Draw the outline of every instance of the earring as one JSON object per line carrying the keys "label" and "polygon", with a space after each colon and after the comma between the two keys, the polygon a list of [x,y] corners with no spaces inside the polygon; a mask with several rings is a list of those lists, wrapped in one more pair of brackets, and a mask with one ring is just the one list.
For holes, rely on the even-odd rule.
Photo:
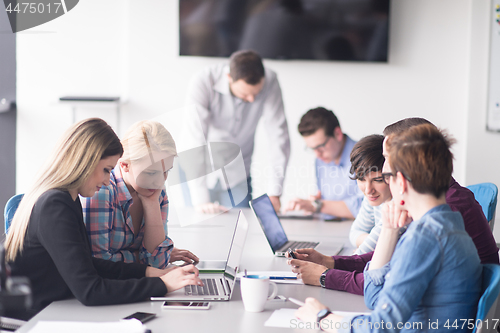
{"label": "earring", "polygon": [[401,200],[400,204],[402,207],[405,203],[405,201],[403,200]]}

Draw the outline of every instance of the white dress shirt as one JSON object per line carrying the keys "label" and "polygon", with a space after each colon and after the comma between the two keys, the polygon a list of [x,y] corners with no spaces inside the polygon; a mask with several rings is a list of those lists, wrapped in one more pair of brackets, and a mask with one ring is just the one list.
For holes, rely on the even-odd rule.
{"label": "white dress shirt", "polygon": [[[187,97],[184,135],[183,140],[189,141],[188,145],[192,148],[203,146],[208,143],[219,142],[234,143],[221,151],[221,145],[216,146],[212,144],[205,154],[197,154],[201,157],[196,161],[191,161],[189,168],[193,168],[193,163],[197,165],[198,177],[188,176],[188,182],[191,194],[191,198],[194,205],[210,202],[208,188],[213,188],[219,179],[223,188],[228,183],[233,186],[246,180],[249,174],[254,146],[254,137],[258,122],[262,118],[267,132],[269,144],[268,146],[272,169],[272,177],[269,182],[268,195],[273,196],[281,196],[285,172],[290,152],[290,144],[281,91],[275,72],[265,67],[265,78],[263,88],[255,98],[254,102],[246,102],[232,95],[227,76],[230,68],[225,63],[206,68],[191,81]],[[225,164],[223,168],[219,168],[221,164]],[[194,182],[189,180],[197,178]],[[187,169],[184,162],[183,168]]]}

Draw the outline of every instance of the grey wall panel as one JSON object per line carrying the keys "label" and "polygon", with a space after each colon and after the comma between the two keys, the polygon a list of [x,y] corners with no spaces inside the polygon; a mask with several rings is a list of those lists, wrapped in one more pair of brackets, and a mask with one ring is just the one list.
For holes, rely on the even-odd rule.
{"label": "grey wall panel", "polygon": [[4,225],[4,220],[3,213],[5,204],[11,196],[15,194],[16,185],[15,181],[16,175],[16,112],[15,106],[16,94],[16,35],[12,32],[3,1],[0,4],[0,213],[0,235],[3,235]]}

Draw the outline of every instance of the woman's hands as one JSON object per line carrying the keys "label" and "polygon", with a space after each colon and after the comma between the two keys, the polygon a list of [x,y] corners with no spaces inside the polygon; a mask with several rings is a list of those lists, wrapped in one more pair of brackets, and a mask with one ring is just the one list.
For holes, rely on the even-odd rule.
{"label": "woman's hands", "polygon": [[172,263],[176,261],[183,261],[188,264],[196,263],[199,262],[199,258],[188,250],[180,249],[174,247],[170,255],[169,263]]}
{"label": "woman's hands", "polygon": [[298,309],[295,313],[295,316],[299,319],[305,322],[316,322],[318,312],[323,309],[326,309],[327,307],[321,303],[316,299],[311,297],[309,297],[305,299],[305,304]]}
{"label": "woman's hands", "polygon": [[408,211],[406,210],[400,205],[394,201],[387,202],[384,206],[382,210],[382,219],[383,227],[391,229],[398,229],[407,225],[412,222],[412,218],[409,215]]}
{"label": "woman's hands", "polygon": [[399,229],[404,226],[410,223],[412,220],[407,211],[400,205],[394,201],[388,202],[382,210],[382,228],[370,265],[369,270],[377,269],[382,267],[390,261],[398,241],[399,237]]}
{"label": "woman's hands", "polygon": [[160,276],[166,287],[168,292],[174,291],[184,287],[188,285],[195,285],[204,286],[199,276],[199,270],[192,265],[187,266],[174,268],[164,275]]}
{"label": "woman's hands", "polygon": [[[295,316],[303,322],[316,323],[317,317],[318,312],[323,309],[326,309],[327,307],[314,298],[309,297],[305,299],[305,304],[301,307],[295,312]],[[319,324],[322,330],[332,332],[336,332],[335,325],[336,322],[340,322],[342,319],[342,317],[334,314],[330,314],[324,319],[328,320]]]}
{"label": "woman's hands", "polygon": [[139,193],[137,193],[138,198],[141,200],[143,207],[145,207],[154,204],[156,207],[156,203],[159,207],[159,198],[163,189],[164,188],[158,188],[160,189],[156,189],[154,193],[149,196],[146,196]]}

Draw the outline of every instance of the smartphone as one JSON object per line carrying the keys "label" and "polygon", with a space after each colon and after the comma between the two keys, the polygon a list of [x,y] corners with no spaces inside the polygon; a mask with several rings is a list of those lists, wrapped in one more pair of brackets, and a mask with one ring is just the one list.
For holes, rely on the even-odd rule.
{"label": "smartphone", "polygon": [[142,323],[144,323],[154,318],[156,315],[155,313],[137,312],[135,312],[135,313],[124,318],[122,318],[126,320],[131,319],[136,319],[140,321]]}
{"label": "smartphone", "polygon": [[288,254],[290,258],[297,259],[296,255],[295,254],[291,248],[288,248]]}
{"label": "smartphone", "polygon": [[187,301],[183,302],[177,301],[167,301],[162,304],[163,309],[174,309],[195,310],[207,310],[211,307],[209,302],[191,302]]}

